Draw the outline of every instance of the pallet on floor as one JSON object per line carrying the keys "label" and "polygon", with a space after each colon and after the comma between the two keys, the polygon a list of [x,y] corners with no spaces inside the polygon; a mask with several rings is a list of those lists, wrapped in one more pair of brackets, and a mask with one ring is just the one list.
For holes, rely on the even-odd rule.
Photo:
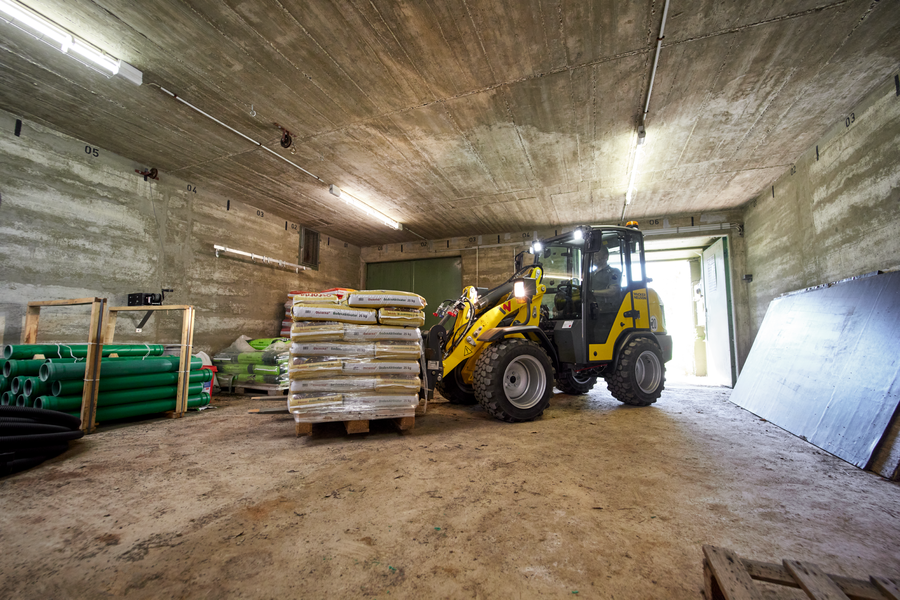
{"label": "pallet on floor", "polygon": [[349,413],[331,413],[315,415],[306,415],[294,414],[296,425],[296,436],[312,435],[313,425],[321,423],[340,422],[344,424],[345,429],[348,434],[369,432],[369,422],[375,420],[389,420],[401,431],[407,431],[413,429],[415,425],[415,410],[408,408],[381,408]]}
{"label": "pallet on floor", "polygon": [[280,388],[277,384],[249,384],[247,385],[238,385],[233,388],[233,393],[237,394],[248,395],[259,392],[269,396],[286,396],[288,390],[284,388]]}
{"label": "pallet on floor", "polygon": [[[733,551],[708,545],[703,545],[705,593],[707,600],[749,600],[788,597],[773,594],[778,592],[769,588],[764,590],[753,581],[759,581],[789,588],[802,589],[812,600],[900,600],[900,581],[878,576],[870,576],[869,581],[828,574],[814,564],[785,559],[781,565],[739,558]],[[791,598],[797,597],[792,593]]]}

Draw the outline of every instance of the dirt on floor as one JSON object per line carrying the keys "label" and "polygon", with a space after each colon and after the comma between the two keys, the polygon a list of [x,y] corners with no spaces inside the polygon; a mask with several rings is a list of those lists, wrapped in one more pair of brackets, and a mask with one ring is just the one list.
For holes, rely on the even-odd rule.
{"label": "dirt on floor", "polygon": [[69,452],[29,471],[0,479],[0,596],[12,598],[573,598],[658,599],[701,598],[703,543],[733,549],[741,556],[775,563],[784,558],[812,561],[832,573],[865,578],[871,573],[900,578],[900,486],[849,465],[728,402],[730,389],[670,385],[657,405],[643,409],[620,405],[599,385],[589,396],[556,395],[542,419],[522,424],[499,423],[479,408],[434,402],[412,431],[400,433],[388,422],[373,422],[370,434],[346,435],[341,424],[320,425],[310,438],[297,438],[291,416],[247,414],[250,407],[282,407],[282,402],[223,396],[215,399],[216,408],[175,420],[157,419],[101,427],[98,433],[72,443]]}

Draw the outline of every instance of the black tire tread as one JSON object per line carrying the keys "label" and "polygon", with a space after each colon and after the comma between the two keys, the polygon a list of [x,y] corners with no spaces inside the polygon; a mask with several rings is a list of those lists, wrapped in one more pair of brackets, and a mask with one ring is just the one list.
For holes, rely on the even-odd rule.
{"label": "black tire tread", "polygon": [[[496,377],[503,378],[503,373],[491,367],[502,359],[501,358],[509,349],[524,345],[529,345],[538,348],[549,364],[548,383],[552,393],[552,382],[554,378],[554,370],[549,357],[544,349],[537,344],[527,340],[518,338],[511,338],[492,344],[483,351],[477,362],[473,380],[477,401],[491,416],[499,420],[511,423],[525,421],[516,418],[504,411],[495,392],[491,389],[497,384]],[[539,417],[543,414],[542,410],[531,419]]]}
{"label": "black tire tread", "polygon": [[456,380],[457,374],[457,370],[462,369],[463,364],[461,364],[439,382],[437,382],[435,386],[437,390],[450,404],[457,405],[474,405],[478,403],[476,398],[474,392],[470,393],[463,389],[461,389]]}
{"label": "black tire tread", "polygon": [[570,369],[557,374],[556,382],[556,386],[564,393],[572,395],[582,395],[586,394],[593,388],[597,381],[597,377],[591,377],[587,383],[580,383],[572,377],[573,373]]}
{"label": "black tire tread", "polygon": [[639,347],[644,343],[652,345],[658,349],[655,342],[645,337],[638,337],[631,340],[622,351],[613,373],[606,377],[607,386],[609,391],[618,401],[631,406],[650,406],[659,398],[665,386],[665,368],[661,358],[662,372],[662,380],[653,398],[648,400],[639,396],[637,391],[633,388],[628,373],[632,360],[640,354]]}

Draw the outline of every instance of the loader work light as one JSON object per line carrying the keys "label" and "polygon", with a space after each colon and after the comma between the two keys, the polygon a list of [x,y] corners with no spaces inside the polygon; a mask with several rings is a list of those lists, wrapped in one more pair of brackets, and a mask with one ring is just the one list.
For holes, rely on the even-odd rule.
{"label": "loader work light", "polygon": [[524,281],[516,281],[514,284],[514,294],[516,298],[524,298],[526,295],[525,290],[525,286]]}

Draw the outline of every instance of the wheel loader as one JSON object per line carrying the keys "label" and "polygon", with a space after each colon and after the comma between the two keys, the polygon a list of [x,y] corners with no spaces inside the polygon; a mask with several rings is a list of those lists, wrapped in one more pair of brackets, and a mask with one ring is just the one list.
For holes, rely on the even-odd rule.
{"label": "wheel loader", "polygon": [[467,286],[458,299],[444,301],[435,313],[441,321],[424,333],[423,392],[430,399],[435,389],[453,404],[480,404],[494,417],[512,423],[538,418],[548,406],[554,385],[566,394],[585,394],[603,377],[613,397],[626,404],[646,407],[659,399],[665,383],[665,363],[672,358],[672,339],[666,332],[664,308],[658,294],[647,286],[643,236],[633,221],[626,226],[583,226],[566,233],[534,243],[529,251],[516,256],[514,274],[503,284],[490,290]]}

